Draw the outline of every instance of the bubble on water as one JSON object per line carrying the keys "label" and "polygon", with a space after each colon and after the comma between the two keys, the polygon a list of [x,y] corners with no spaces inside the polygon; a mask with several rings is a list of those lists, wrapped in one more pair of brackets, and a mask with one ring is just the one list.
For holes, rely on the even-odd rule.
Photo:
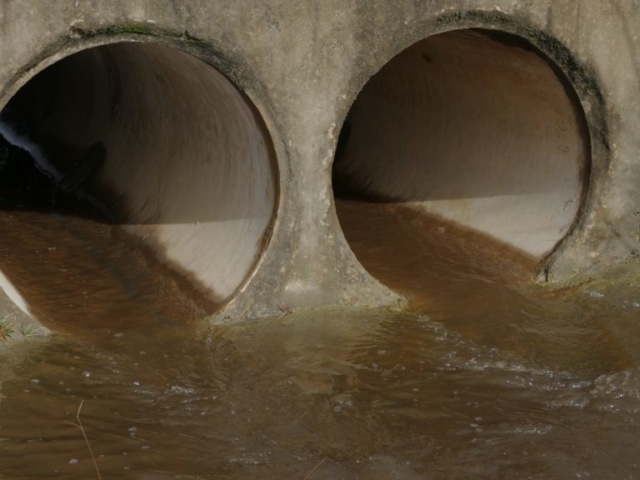
{"label": "bubble on water", "polygon": [[77,459],[74,458],[70,459],[68,463],[74,465],[78,463],[78,459]]}
{"label": "bubble on water", "polygon": [[83,377],[85,378],[89,378],[91,376],[91,372],[89,371],[84,371],[83,373]]}
{"label": "bubble on water", "polygon": [[175,385],[171,387],[171,392],[179,394],[185,394],[189,395],[195,393],[196,391],[195,389],[191,388],[184,387],[177,385]]}
{"label": "bubble on water", "polygon": [[547,402],[547,405],[552,408],[565,408],[563,407],[583,409],[588,406],[590,402],[590,400],[586,394],[571,394],[567,395],[564,395]]}
{"label": "bubble on water", "polygon": [[232,457],[228,459],[228,462],[231,463],[246,465],[258,465],[264,463],[264,459],[259,458],[263,456],[262,454],[254,455],[247,454],[239,457]]}
{"label": "bubble on water", "polygon": [[594,382],[594,387],[591,392],[594,397],[619,398],[625,398],[640,399],[640,372],[636,369],[628,369],[623,371],[600,376]]}
{"label": "bubble on water", "polygon": [[593,298],[604,298],[605,296],[603,293],[595,291],[585,291],[586,294]]}
{"label": "bubble on water", "polygon": [[39,384],[40,382],[41,381],[37,378],[34,378],[29,381],[34,384]]}
{"label": "bubble on water", "polygon": [[339,393],[334,395],[329,399],[332,409],[336,413],[340,413],[346,409],[352,409],[354,406],[354,400],[351,394],[345,393]]}
{"label": "bubble on water", "polygon": [[546,434],[554,428],[550,425],[524,425],[522,426],[517,426],[507,430],[509,433],[518,434],[538,435],[542,435]]}

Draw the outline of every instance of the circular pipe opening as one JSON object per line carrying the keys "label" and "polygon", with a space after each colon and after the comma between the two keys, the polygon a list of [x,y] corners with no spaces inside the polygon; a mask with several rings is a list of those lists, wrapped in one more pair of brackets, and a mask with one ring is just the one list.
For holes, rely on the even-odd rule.
{"label": "circular pipe opening", "polygon": [[[477,239],[486,237],[531,260],[528,268],[532,268],[551,252],[572,228],[586,190],[589,161],[589,143],[583,112],[569,83],[552,63],[524,39],[500,32],[472,29],[438,34],[415,43],[392,59],[368,81],[357,97],[343,125],[333,167],[333,181],[339,219],[346,238],[363,266],[384,282],[378,272],[394,269],[393,265],[370,267],[370,256],[363,249],[369,248],[380,232],[366,231],[367,208],[355,207],[353,202],[399,204],[451,226],[446,235],[462,235],[465,231]],[[397,229],[392,234],[398,237],[407,233]]]}
{"label": "circular pipe opening", "polygon": [[230,299],[251,274],[265,246],[276,207],[277,189],[276,161],[270,136],[254,105],[218,71],[200,59],[179,50],[155,44],[122,42],[87,49],[66,57],[40,72],[14,95],[0,114],[0,191],[5,212],[17,209],[55,210],[59,213],[87,216],[121,226],[136,243],[200,289],[218,306]]}

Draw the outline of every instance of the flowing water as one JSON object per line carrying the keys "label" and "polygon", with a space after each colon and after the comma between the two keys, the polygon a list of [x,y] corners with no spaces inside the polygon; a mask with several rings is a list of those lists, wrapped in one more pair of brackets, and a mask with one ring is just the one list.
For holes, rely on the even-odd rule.
{"label": "flowing water", "polygon": [[495,479],[640,478],[640,373],[638,369],[640,298],[633,286],[608,290],[595,282],[567,292],[547,292],[529,285],[533,261],[482,238],[399,206],[341,202],[338,207],[345,234],[362,264],[381,281],[413,298],[413,313],[376,310],[301,312],[237,325],[204,327],[198,320],[211,307],[118,233],[118,229],[80,215],[60,215],[21,209],[3,213],[0,230],[3,239],[0,262],[42,320],[59,334],[19,345],[0,358],[0,479],[98,478],[90,453],[76,421],[81,420],[102,478],[153,479]]}

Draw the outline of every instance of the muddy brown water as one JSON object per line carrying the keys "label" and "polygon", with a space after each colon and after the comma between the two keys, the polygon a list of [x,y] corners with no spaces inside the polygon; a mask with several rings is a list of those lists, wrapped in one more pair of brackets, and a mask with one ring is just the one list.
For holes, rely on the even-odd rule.
{"label": "muddy brown water", "polygon": [[413,312],[347,311],[304,312],[231,326],[215,326],[203,331],[199,321],[210,306],[111,227],[83,216],[14,210],[0,216],[0,262],[42,319],[59,335],[22,344],[0,358],[0,479],[97,478],[82,432],[71,424],[82,401],[81,419],[103,478],[152,479],[495,479],[640,478],[640,374],[638,370],[640,297],[635,288],[608,290],[587,285],[567,294],[548,292],[531,286],[532,261],[487,240],[400,206],[339,202],[338,209],[346,235],[362,264],[378,279],[412,298]]}

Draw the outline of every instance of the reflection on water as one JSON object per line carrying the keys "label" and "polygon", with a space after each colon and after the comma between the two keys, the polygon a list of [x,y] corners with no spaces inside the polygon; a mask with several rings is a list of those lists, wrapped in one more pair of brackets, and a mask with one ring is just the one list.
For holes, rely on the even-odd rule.
{"label": "reflection on water", "polygon": [[[301,313],[239,325],[212,327],[204,334],[196,332],[197,307],[180,299],[181,309],[162,304],[152,288],[128,301],[125,294],[110,302],[111,279],[102,296],[93,296],[80,317],[51,316],[73,334],[23,346],[0,360],[5,369],[0,373],[0,478],[95,478],[94,467],[80,432],[70,424],[83,398],[82,418],[103,478],[180,479],[392,479],[635,478],[640,471],[636,450],[640,440],[640,374],[638,368],[638,309],[632,301],[614,309],[607,293],[580,290],[572,297],[545,297],[526,285],[527,262],[479,247],[452,236],[441,242],[431,229],[446,235],[448,226],[432,224],[414,214],[384,206],[341,205],[341,221],[354,220],[344,229],[364,265],[381,280],[416,297],[416,313],[330,311]],[[117,318],[108,324],[101,311]]]}

